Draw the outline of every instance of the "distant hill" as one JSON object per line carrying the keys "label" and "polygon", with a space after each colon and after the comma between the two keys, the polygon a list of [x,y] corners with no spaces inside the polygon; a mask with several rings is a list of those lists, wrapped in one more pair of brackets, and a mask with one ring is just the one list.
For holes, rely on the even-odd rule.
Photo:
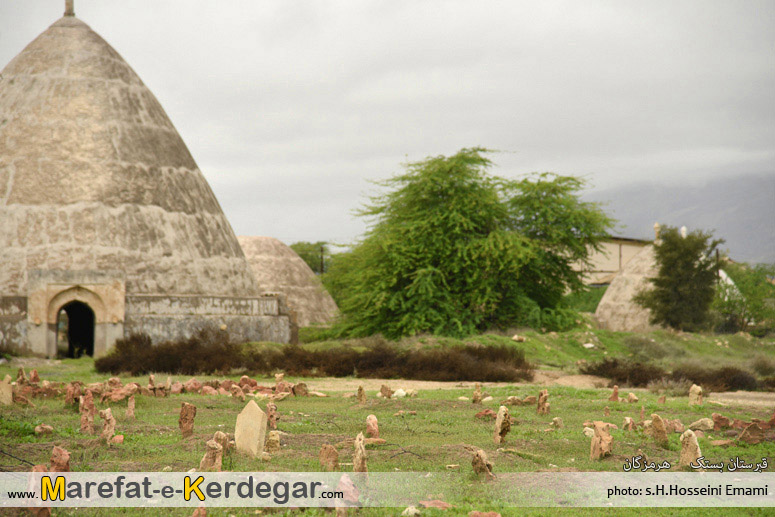
{"label": "distant hill", "polygon": [[652,239],[654,222],[678,227],[685,225],[689,229],[713,230],[714,236],[726,239],[722,249],[728,249],[731,259],[738,261],[775,263],[775,174],[769,175],[753,175],[712,179],[703,184],[693,185],[679,185],[633,184],[612,189],[586,192],[583,197],[587,200],[602,202],[606,211],[619,221],[620,226],[614,233],[621,236]]}

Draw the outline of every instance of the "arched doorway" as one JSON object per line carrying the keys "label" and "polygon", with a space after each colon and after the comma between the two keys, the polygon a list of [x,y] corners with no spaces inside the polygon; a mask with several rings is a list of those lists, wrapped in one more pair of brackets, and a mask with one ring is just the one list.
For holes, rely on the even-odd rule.
{"label": "arched doorway", "polygon": [[58,354],[71,358],[77,358],[85,354],[91,357],[94,353],[95,315],[93,310],[87,304],[80,301],[73,301],[62,306],[58,312],[56,329]]}

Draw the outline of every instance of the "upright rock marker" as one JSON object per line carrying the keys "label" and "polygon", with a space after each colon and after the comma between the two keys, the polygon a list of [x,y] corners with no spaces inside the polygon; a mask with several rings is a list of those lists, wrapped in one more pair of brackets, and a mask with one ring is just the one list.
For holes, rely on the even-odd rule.
{"label": "upright rock marker", "polygon": [[242,453],[254,458],[260,457],[263,452],[267,429],[267,416],[256,403],[254,400],[250,400],[237,417],[235,428],[235,442],[237,450]]}

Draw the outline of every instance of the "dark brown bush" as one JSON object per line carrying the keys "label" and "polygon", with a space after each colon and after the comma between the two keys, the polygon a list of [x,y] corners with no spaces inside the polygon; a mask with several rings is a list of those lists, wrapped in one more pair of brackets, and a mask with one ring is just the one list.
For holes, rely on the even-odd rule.
{"label": "dark brown bush", "polygon": [[532,379],[533,367],[526,360],[522,351],[512,346],[455,345],[405,350],[378,339],[364,351],[342,346],[315,351],[292,345],[259,348],[236,345],[230,342],[225,332],[204,329],[189,339],[163,343],[153,346],[147,336],[135,335],[117,342],[115,349],[108,355],[97,360],[95,364],[98,371],[115,373],[128,372],[134,376],[152,372],[164,372],[190,375],[223,372],[235,369],[265,374],[280,369],[290,375],[307,376],[355,376],[363,378],[398,378],[443,381],[515,381]]}
{"label": "dark brown bush", "polygon": [[611,379],[613,383],[622,385],[642,387],[647,385],[651,382],[660,379],[666,375],[665,371],[657,366],[645,363],[624,360],[613,358],[607,358],[598,362],[585,365],[580,368],[581,373],[589,375],[595,375]]}
{"label": "dark brown bush", "polygon": [[686,379],[705,388],[713,392],[719,392],[731,390],[756,390],[758,385],[755,377],[750,373],[738,368],[729,366],[718,368],[707,368],[699,364],[691,363],[685,363],[675,368],[671,374],[671,378],[676,379]]}

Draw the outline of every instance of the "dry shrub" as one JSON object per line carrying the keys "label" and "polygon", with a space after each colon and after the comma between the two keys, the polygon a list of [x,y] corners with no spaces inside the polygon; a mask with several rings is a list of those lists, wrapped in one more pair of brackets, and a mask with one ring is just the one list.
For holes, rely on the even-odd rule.
{"label": "dry shrub", "polygon": [[583,374],[600,376],[611,379],[614,384],[640,387],[648,385],[648,383],[664,377],[666,373],[662,368],[650,364],[613,358],[606,358],[601,361],[581,366],[580,370]]}
{"label": "dry shrub", "polygon": [[647,386],[648,390],[653,393],[662,394],[673,396],[686,396],[693,383],[686,379],[675,379],[668,377],[662,377],[662,378],[649,382]]}
{"label": "dry shrub", "polygon": [[704,390],[708,390],[714,392],[720,392],[734,390],[756,390],[758,385],[755,377],[750,373],[736,367],[726,366],[719,368],[708,368],[698,363],[683,363],[675,368],[671,374],[671,378],[676,379],[685,379],[691,382],[702,386]]}
{"label": "dry shrub", "polygon": [[153,372],[163,372],[189,375],[225,372],[235,369],[265,374],[280,369],[290,375],[377,378],[398,378],[443,381],[515,381],[532,379],[533,366],[525,359],[523,351],[508,345],[491,346],[471,345],[439,346],[431,348],[405,349],[390,345],[382,339],[374,339],[364,351],[342,346],[314,351],[293,345],[260,348],[240,346],[230,342],[226,332],[204,328],[191,338],[163,343],[153,346],[147,335],[136,335],[118,341],[112,353],[94,362],[98,371],[115,373],[128,372],[134,376]]}
{"label": "dry shrub", "polygon": [[759,354],[753,359],[751,363],[751,367],[759,376],[764,377],[770,377],[775,375],[775,358],[769,357],[763,354]]}

